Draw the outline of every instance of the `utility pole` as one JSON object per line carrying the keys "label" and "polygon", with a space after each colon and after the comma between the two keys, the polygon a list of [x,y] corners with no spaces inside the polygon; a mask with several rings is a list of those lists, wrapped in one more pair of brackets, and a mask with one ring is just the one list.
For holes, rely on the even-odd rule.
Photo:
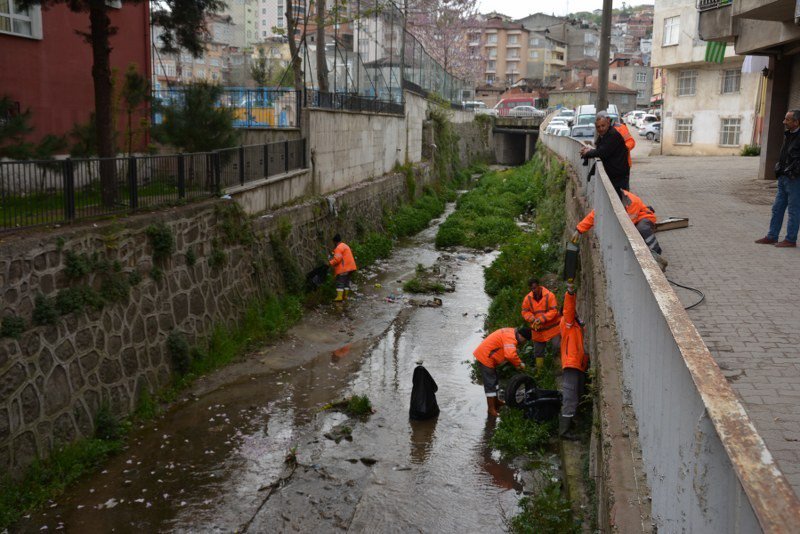
{"label": "utility pole", "polygon": [[603,0],[603,10],[601,26],[599,68],[596,109],[600,111],[608,109],[608,84],[610,45],[610,36],[613,0]]}

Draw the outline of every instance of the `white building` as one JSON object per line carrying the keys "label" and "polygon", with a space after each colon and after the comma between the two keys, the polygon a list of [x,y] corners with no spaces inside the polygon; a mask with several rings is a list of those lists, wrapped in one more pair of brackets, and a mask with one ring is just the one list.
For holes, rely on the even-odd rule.
{"label": "white building", "polygon": [[660,93],[663,99],[662,110],[662,153],[666,155],[738,155],[745,144],[758,143],[754,136],[758,119],[756,113],[762,78],[760,73],[742,74],[743,57],[735,55],[732,46],[727,47],[723,64],[705,62],[707,43],[698,38],[698,12],[695,7],[695,0],[659,0],[655,6],[652,65],[662,69],[663,77],[659,82],[660,89],[654,88],[653,94]]}

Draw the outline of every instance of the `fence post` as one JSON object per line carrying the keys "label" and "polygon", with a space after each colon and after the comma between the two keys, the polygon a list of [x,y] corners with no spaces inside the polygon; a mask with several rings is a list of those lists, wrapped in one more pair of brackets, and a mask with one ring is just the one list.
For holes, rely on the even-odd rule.
{"label": "fence post", "polygon": [[288,173],[289,169],[289,141],[287,140],[285,141],[284,142],[284,154],[285,172]]}
{"label": "fence post", "polygon": [[245,155],[244,148],[241,144],[238,148],[239,172],[239,177],[240,185],[244,186],[245,182]]}
{"label": "fence post", "polygon": [[269,143],[264,143],[264,178],[269,178]]}
{"label": "fence post", "polygon": [[64,201],[64,216],[66,221],[71,221],[75,219],[75,200],[74,177],[74,166],[71,158],[68,158],[63,161],[63,179]]}
{"label": "fence post", "polygon": [[296,117],[295,128],[301,128],[301,120],[302,114],[301,116],[302,98],[301,91],[296,90]]}
{"label": "fence post", "polygon": [[136,210],[138,207],[138,203],[137,170],[136,159],[133,155],[128,158],[128,176],[129,198],[129,206],[131,210]]}
{"label": "fence post", "polygon": [[307,145],[306,138],[302,136],[301,141],[301,156],[302,168],[306,168],[308,167],[307,162],[307,151],[306,153]]}
{"label": "fence post", "polygon": [[218,151],[213,151],[211,155],[213,167],[213,186],[215,195],[221,195],[221,172],[220,155]]}
{"label": "fence post", "polygon": [[177,179],[178,195],[179,199],[184,199],[186,195],[185,157],[183,153],[178,155],[177,166],[178,164],[178,175]]}

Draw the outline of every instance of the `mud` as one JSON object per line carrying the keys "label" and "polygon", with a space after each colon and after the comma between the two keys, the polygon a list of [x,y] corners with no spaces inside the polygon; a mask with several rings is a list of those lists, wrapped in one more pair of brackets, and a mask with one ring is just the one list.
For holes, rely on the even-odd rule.
{"label": "mud", "polygon": [[[133,431],[127,449],[109,462],[103,471],[74,486],[68,494],[14,528],[23,532],[63,530],[75,532],[216,532],[367,531],[371,532],[496,531],[504,529],[504,517],[514,515],[521,487],[519,473],[486,445],[494,427],[487,419],[483,388],[470,382],[467,362],[481,337],[488,299],[483,290],[483,268],[491,263],[496,254],[441,254],[432,247],[435,225],[397,248],[391,259],[362,278],[357,298],[342,308],[324,306],[308,314],[285,338],[204,379],[156,421]],[[402,282],[411,278],[418,262],[430,268],[437,260],[447,279],[455,282],[455,292],[443,295],[441,308],[413,307],[401,292]],[[412,375],[416,360],[422,360],[438,384],[439,418],[413,423],[408,417]],[[352,394],[368,394],[376,413],[365,418],[354,418],[323,406]]]}

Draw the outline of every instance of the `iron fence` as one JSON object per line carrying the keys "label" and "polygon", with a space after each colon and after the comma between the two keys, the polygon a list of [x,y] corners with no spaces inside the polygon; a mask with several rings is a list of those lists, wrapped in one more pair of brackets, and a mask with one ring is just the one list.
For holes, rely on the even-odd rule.
{"label": "iron fence", "polygon": [[404,106],[402,102],[398,102],[361,96],[357,94],[348,94],[325,92],[310,89],[305,91],[305,106],[313,108],[320,108],[338,110],[346,110],[362,112],[400,114],[404,114]]}
{"label": "iron fence", "polygon": [[258,145],[236,147],[211,152],[164,155],[30,161],[0,161],[0,231],[52,224],[58,224],[190,202],[220,194],[224,189],[305,167],[305,139],[297,139]]}
{"label": "iron fence", "polygon": [[710,10],[727,6],[732,4],[732,0],[697,0],[697,11],[703,11]]}
{"label": "iron fence", "polygon": [[[301,115],[301,93],[293,88],[273,87],[250,88],[238,87],[223,87],[221,95],[217,102],[218,106],[232,110],[234,116],[233,125],[238,128],[299,128]],[[161,107],[182,102],[185,87],[174,87],[167,89],[154,90],[152,94],[154,103],[153,122],[157,124],[163,123],[163,115],[158,111]]]}

